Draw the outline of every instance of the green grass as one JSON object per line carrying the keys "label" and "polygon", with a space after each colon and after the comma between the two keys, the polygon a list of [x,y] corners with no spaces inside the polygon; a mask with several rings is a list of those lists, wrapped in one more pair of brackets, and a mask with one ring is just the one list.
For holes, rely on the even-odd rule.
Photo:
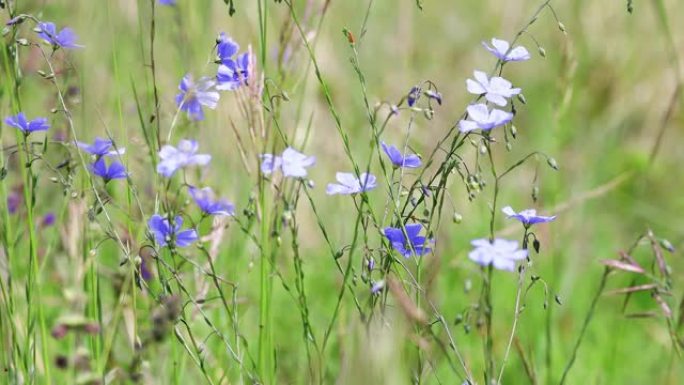
{"label": "green grass", "polygon": [[[82,169],[85,163],[73,148],[51,143],[29,172],[12,147],[21,137],[8,125],[2,125],[2,165],[9,171],[0,184],[0,276],[2,284],[0,300],[1,384],[87,384],[91,377],[110,384],[142,383],[146,384],[223,383],[315,383],[460,384],[463,370],[438,319],[441,315],[477,384],[484,384],[483,329],[471,318],[468,331],[454,320],[478,302],[484,274],[467,258],[471,239],[488,237],[494,183],[485,156],[479,160],[488,186],[471,202],[457,174],[451,176],[439,226],[433,221],[436,250],[421,261],[403,260],[409,271],[420,275],[422,295],[405,285],[409,300],[421,308],[432,326],[420,328],[401,306],[401,296],[387,292],[374,300],[362,278],[362,257],[381,249],[380,231],[357,220],[357,209],[350,198],[325,196],[325,186],[340,171],[364,170],[370,158],[379,188],[368,195],[368,206],[378,218],[386,211],[387,185],[377,158],[373,133],[382,124],[387,108],[370,124],[368,113],[379,102],[397,103],[414,84],[430,79],[445,98],[430,120],[404,110],[387,125],[380,139],[401,144],[411,124],[410,148],[426,157],[472,101],[464,86],[474,69],[492,70],[495,61],[479,43],[494,36],[511,40],[539,6],[540,0],[424,1],[422,12],[412,0],[332,1],[320,19],[321,2],[297,1],[293,9],[312,50],[304,47],[286,1],[235,1],[236,13],[232,18],[222,0],[180,1],[176,8],[156,5],[154,60],[160,112],[156,117],[150,53],[151,1],[22,1],[16,5],[18,11],[74,28],[86,48],[53,55],[51,62],[60,70],[56,80],[73,118],[73,133],[64,114],[49,109],[61,107],[53,84],[36,73],[49,70],[37,47],[19,47],[20,88],[15,90],[12,32],[2,38],[0,114],[4,118],[21,110],[31,117],[48,116],[52,125],[48,138],[57,133],[87,141],[110,134],[127,151],[123,159],[132,174],[129,181],[112,181],[105,189]],[[499,133],[492,154],[499,173],[534,150],[553,156],[561,168],[554,172],[542,157],[526,163],[503,179],[496,207],[533,208],[558,215],[556,222],[535,229],[542,248],[528,274],[542,277],[550,293],[546,299],[540,282],[527,294],[501,384],[534,384],[524,366],[530,366],[537,384],[558,384],[604,270],[600,260],[615,259],[648,229],[672,242],[678,252],[665,256],[671,268],[674,320],[680,316],[684,202],[681,198],[683,98],[672,97],[680,80],[684,9],[674,0],[636,1],[634,13],[628,14],[626,2],[550,2],[568,32],[563,34],[548,8],[519,40],[534,56],[529,62],[506,64],[504,76],[523,89],[527,105],[517,104],[517,138],[508,152]],[[600,296],[566,384],[679,384],[684,369],[657,304],[648,293],[638,293],[623,310],[624,296]],[[164,180],[154,174],[157,126],[163,143],[173,124],[173,140],[194,137],[213,159],[207,170],[188,170],[187,179],[212,187],[237,205],[239,224],[231,219],[214,252],[210,241],[174,254],[163,248],[159,263],[181,266],[178,281],[167,271],[141,289],[135,283],[135,257],[151,252],[145,233],[147,219],[169,202],[199,218],[187,195],[166,200]],[[219,107],[198,124],[176,115],[175,96],[179,79],[188,71],[196,76],[214,72],[212,45],[221,30],[258,57],[257,71],[265,70],[269,94],[261,100],[275,115],[256,109],[244,114],[246,92],[222,94]],[[283,190],[288,198],[301,191],[294,214],[297,237],[282,222],[282,207],[268,181],[258,182],[256,154],[284,148],[283,138],[319,160],[308,175],[315,183],[309,198],[290,181]],[[496,271],[492,283],[494,373],[498,376],[513,320],[518,275]],[[37,174],[35,207],[10,216],[5,201],[15,186],[29,185],[31,172]],[[66,319],[98,324],[99,333],[70,333],[63,340],[50,337],[50,330]],[[49,180],[69,152],[75,171],[67,186]],[[498,213],[493,226],[497,234],[520,240],[522,230]],[[628,272],[609,276],[607,290],[634,285]],[[29,224],[51,211],[57,214],[56,226],[34,230]],[[290,43],[291,59],[285,67],[277,63],[281,35]],[[113,199],[89,220],[89,211],[99,209],[94,190]],[[478,150],[466,143],[460,153],[471,167]],[[262,122],[268,127],[268,137],[250,141],[250,129],[260,131]],[[650,255],[647,244],[633,254],[646,266]],[[27,20],[17,34],[37,42]],[[625,313],[656,311],[654,318],[628,318]],[[159,295],[170,291],[180,297],[177,314],[172,301]],[[409,281],[406,271],[394,264],[392,277]],[[239,133],[250,171],[244,167],[235,132]],[[211,233],[211,218],[197,226],[202,236]],[[160,321],[165,312],[180,316],[176,322]],[[69,361],[68,369],[58,369],[57,358],[63,356]],[[342,31],[347,28],[356,38],[352,48]],[[539,56],[533,38],[544,47],[546,58]],[[463,216],[461,224],[451,223],[454,211]],[[535,182],[540,191],[536,204],[531,196]],[[346,246],[344,255],[335,261],[334,254]],[[176,176],[170,192],[182,185]]]}

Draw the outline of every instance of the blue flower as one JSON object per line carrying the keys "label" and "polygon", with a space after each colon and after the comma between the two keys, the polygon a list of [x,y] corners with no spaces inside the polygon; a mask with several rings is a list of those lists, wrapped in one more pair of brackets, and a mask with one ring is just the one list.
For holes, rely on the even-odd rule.
{"label": "blue flower", "polygon": [[159,3],[163,5],[166,5],[171,6],[176,5],[176,0],[159,0]]}
{"label": "blue flower", "polygon": [[47,118],[37,118],[31,121],[28,121],[24,113],[22,111],[15,116],[8,117],[3,121],[8,125],[17,128],[23,132],[26,136],[33,132],[38,131],[44,131],[48,130],[50,126],[47,122]]}
{"label": "blue flower", "polygon": [[491,42],[492,46],[489,46],[486,42],[482,42],[483,46],[500,60],[505,62],[510,61],[525,61],[530,59],[530,55],[526,48],[522,46],[517,46],[510,50],[510,45],[508,41],[492,38]]}
{"label": "blue flower", "polygon": [[51,226],[55,224],[56,218],[55,214],[51,212],[50,212],[45,215],[42,218],[40,222],[40,226],[44,228],[47,227]]}
{"label": "blue flower", "polygon": [[285,177],[302,178],[307,177],[307,172],[306,168],[313,166],[316,160],[315,156],[308,156],[295,150],[289,146],[283,152],[281,156],[276,156],[272,154],[261,154],[262,161],[261,168],[263,174],[268,175],[280,169]]}
{"label": "blue flower", "polygon": [[355,194],[368,191],[374,189],[376,186],[376,177],[369,173],[361,173],[360,178],[356,178],[354,174],[338,172],[336,175],[336,180],[340,183],[338,184],[331,183],[327,185],[326,194],[331,195],[339,194],[348,195]]}
{"label": "blue flower", "polygon": [[207,187],[200,189],[191,186],[189,189],[190,194],[200,209],[205,213],[209,215],[226,215],[230,216],[234,215],[234,205],[226,200],[216,200],[213,192],[211,188]]}
{"label": "blue flower", "polygon": [[508,98],[520,94],[521,90],[520,88],[512,88],[512,83],[509,81],[501,77],[492,77],[490,80],[485,72],[479,71],[474,71],[474,76],[475,80],[469,79],[466,80],[467,88],[468,92],[478,95],[484,94],[486,99],[490,102],[500,106],[506,106]]}
{"label": "blue flower", "polygon": [[539,223],[543,223],[552,221],[556,219],[556,216],[541,216],[537,214],[535,209],[531,209],[523,210],[517,213],[509,206],[507,206],[502,209],[503,213],[507,215],[508,218],[514,218],[520,221],[526,228],[532,225]]}
{"label": "blue flower", "polygon": [[404,156],[397,147],[392,145],[388,146],[385,142],[382,142],[381,145],[384,151],[387,155],[395,167],[416,168],[420,167],[422,163],[419,157],[415,154],[411,154]]}
{"label": "blue flower", "polygon": [[101,157],[90,165],[90,170],[93,174],[103,178],[106,183],[113,179],[124,179],[128,177],[125,167],[120,163],[116,161],[112,161],[108,167],[104,159],[105,158]]}
{"label": "blue flower", "polygon": [[194,83],[192,75],[186,74],[181,81],[179,85],[180,92],[175,99],[177,105],[182,111],[186,111],[189,117],[194,120],[204,120],[204,114],[202,105],[212,109],[216,108],[220,96],[218,92],[214,91],[215,81],[207,77],[201,77],[197,83]]}
{"label": "blue flower", "polygon": [[170,223],[168,218],[163,218],[162,216],[155,214],[148,220],[148,225],[154,236],[156,242],[162,247],[170,244],[179,247],[187,247],[198,239],[197,232],[193,229],[181,230],[183,222],[182,216],[176,216],[174,219],[173,224]]}
{"label": "blue flower", "polygon": [[384,235],[390,242],[392,247],[398,252],[406,258],[410,257],[412,255],[421,256],[430,252],[431,248],[426,246],[426,243],[433,243],[432,239],[428,240],[423,236],[418,235],[422,228],[422,224],[405,224],[406,237],[402,228],[388,227],[384,229]]}
{"label": "blue flower", "polygon": [[239,45],[233,41],[230,37],[223,32],[221,32],[217,40],[217,55],[220,61],[224,63],[229,60],[232,61],[234,55],[236,55],[239,50]]}
{"label": "blue flower", "polygon": [[82,142],[76,142],[77,146],[83,150],[97,157],[108,156],[123,155],[125,152],[125,148],[112,149],[113,145],[112,141],[108,139],[104,139],[96,137],[93,144],[90,144]]}
{"label": "blue flower", "polygon": [[468,255],[469,259],[482,266],[486,266],[493,265],[496,269],[510,271],[514,271],[515,267],[516,261],[527,258],[528,251],[524,249],[519,249],[517,241],[501,239],[496,239],[492,242],[487,239],[478,239],[471,242],[474,248]]}
{"label": "blue flower", "polygon": [[211,160],[211,156],[207,154],[197,154],[198,148],[198,143],[193,140],[181,140],[178,145],[178,148],[165,144],[159,152],[160,160],[156,171],[166,177],[171,177],[178,169],[192,165],[198,165],[203,166],[208,164]]}
{"label": "blue flower", "polygon": [[219,65],[216,78],[218,83],[215,89],[222,90],[226,90],[230,91],[238,88],[243,85],[247,85],[250,73],[250,57],[248,52],[238,56],[236,60],[230,59],[223,59],[221,65]]}
{"label": "blue flower", "polygon": [[487,131],[499,126],[509,123],[513,119],[514,115],[512,113],[494,108],[490,112],[486,104],[481,103],[468,106],[467,111],[469,120],[461,120],[459,123],[460,131],[466,133],[477,129],[481,129]]}
{"label": "blue flower", "polygon": [[75,43],[79,38],[72,29],[67,27],[58,32],[57,32],[55,24],[50,22],[40,22],[38,25],[38,34],[40,38],[54,47],[71,48],[82,48],[83,46]]}

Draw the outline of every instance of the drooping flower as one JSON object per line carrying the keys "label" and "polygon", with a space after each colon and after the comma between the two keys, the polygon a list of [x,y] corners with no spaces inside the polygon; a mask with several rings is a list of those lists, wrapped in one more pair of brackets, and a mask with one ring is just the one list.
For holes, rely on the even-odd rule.
{"label": "drooping flower", "polygon": [[434,100],[440,105],[442,104],[442,95],[440,92],[433,90],[426,90],[425,93],[426,96],[431,99]]}
{"label": "drooping flower", "polygon": [[279,157],[272,154],[262,154],[261,156],[262,160],[261,169],[266,176],[278,170],[282,170],[283,176],[297,178],[303,178],[307,176],[307,172],[306,168],[313,166],[316,160],[315,156],[308,156],[295,150],[288,146]]}
{"label": "drooping flower", "polygon": [[410,257],[412,255],[421,256],[430,252],[431,248],[426,245],[426,243],[433,243],[432,239],[428,240],[423,236],[418,235],[422,228],[422,224],[407,224],[405,227],[406,235],[402,228],[398,228],[388,227],[384,229],[384,235],[390,242],[392,247],[398,252],[406,258]]}
{"label": "drooping flower", "polygon": [[514,218],[518,220],[526,227],[539,223],[543,223],[552,221],[556,219],[556,216],[542,216],[537,214],[535,209],[531,209],[523,210],[517,213],[513,210],[511,206],[507,206],[502,209],[503,213],[507,215],[508,218]]}
{"label": "drooping flower", "polygon": [[356,194],[358,193],[370,191],[376,187],[376,177],[369,173],[362,173],[358,179],[353,173],[346,173],[338,172],[336,175],[336,180],[340,183],[338,184],[331,183],[327,185],[326,192],[329,195],[341,194],[346,195]]}
{"label": "drooping flower", "polygon": [[467,106],[467,111],[469,120],[460,120],[459,125],[460,131],[464,133],[479,129],[487,131],[499,126],[509,123],[514,117],[513,113],[494,108],[490,112],[486,104],[481,103]]}
{"label": "drooping flower", "polygon": [[236,60],[230,59],[223,59],[221,64],[219,65],[216,78],[218,83],[215,89],[222,90],[234,90],[243,85],[247,84],[249,76],[250,57],[248,52],[245,52],[237,57]]}
{"label": "drooping flower", "polygon": [[181,140],[179,143],[177,148],[170,145],[164,145],[159,152],[160,160],[156,171],[166,177],[170,177],[179,169],[187,166],[196,165],[203,166],[208,164],[211,159],[211,155],[205,154],[197,154],[199,144],[194,140]]}
{"label": "drooping flower", "polygon": [[40,22],[37,29],[39,37],[54,47],[59,47],[67,49],[78,48],[83,48],[83,45],[76,44],[78,37],[72,29],[67,27],[63,28],[61,31],[57,32],[55,24],[51,22]]}
{"label": "drooping flower", "polygon": [[220,95],[214,89],[216,82],[208,77],[202,77],[195,83],[191,74],[186,74],[182,79],[179,85],[180,94],[178,93],[175,100],[177,105],[181,110],[186,112],[191,119],[196,120],[204,120],[204,114],[202,105],[212,109],[216,108]]}
{"label": "drooping flower", "polygon": [[521,90],[520,88],[512,88],[512,83],[509,81],[501,77],[496,77],[488,78],[487,74],[481,71],[474,71],[474,79],[467,79],[466,82],[468,92],[478,95],[484,94],[486,99],[490,102],[500,106],[506,106],[508,98],[520,94]]}
{"label": "drooping flower", "polygon": [[388,145],[384,142],[382,142],[381,145],[384,151],[389,158],[392,163],[395,167],[416,168],[420,167],[422,163],[419,157],[415,154],[403,155],[400,150],[396,147],[392,145]]}
{"label": "drooping flower", "polygon": [[407,96],[407,103],[409,107],[413,107],[420,96],[421,90],[418,86],[413,86],[410,90]]}
{"label": "drooping flower", "polygon": [[114,179],[124,179],[128,177],[125,167],[118,161],[113,161],[107,166],[105,158],[101,157],[90,165],[90,170],[93,174],[103,178],[106,183]]}
{"label": "drooping flower", "polygon": [[97,157],[108,156],[123,155],[125,152],[125,148],[113,149],[113,142],[108,139],[104,139],[97,137],[94,140],[93,144],[90,144],[82,142],[76,142],[77,146],[87,152]]}
{"label": "drooping flower", "polygon": [[23,132],[27,136],[33,132],[40,131],[44,131],[48,130],[50,126],[47,122],[47,118],[38,118],[28,121],[28,120],[23,112],[19,112],[16,116],[12,116],[5,118],[4,122],[8,125],[17,128]]}
{"label": "drooping flower", "polygon": [[524,249],[519,249],[517,241],[496,238],[492,243],[489,239],[478,239],[471,241],[471,245],[475,248],[468,254],[469,259],[482,266],[486,266],[493,265],[496,269],[510,271],[514,271],[515,267],[516,261],[527,258],[528,251]]}
{"label": "drooping flower", "polygon": [[162,247],[170,244],[179,247],[187,247],[198,239],[197,232],[193,229],[181,230],[183,222],[182,216],[176,216],[172,225],[168,219],[156,214],[148,220],[148,225],[154,236],[156,242]]}
{"label": "drooping flower", "polygon": [[511,49],[510,48],[510,43],[504,40],[492,38],[491,42],[492,46],[488,45],[486,42],[482,42],[483,46],[489,51],[493,54],[499,59],[505,62],[510,61],[525,61],[530,59],[530,55],[526,48],[522,46],[517,46]]}
{"label": "drooping flower", "polygon": [[197,205],[203,212],[209,215],[225,215],[230,216],[234,215],[234,205],[226,200],[222,199],[216,199],[211,187],[205,187],[200,189],[191,186],[189,189],[190,194]]}

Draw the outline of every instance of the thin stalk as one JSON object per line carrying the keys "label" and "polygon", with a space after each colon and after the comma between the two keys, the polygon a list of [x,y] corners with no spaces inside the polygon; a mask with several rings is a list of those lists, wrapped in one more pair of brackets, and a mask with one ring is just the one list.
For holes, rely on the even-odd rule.
{"label": "thin stalk", "polygon": [[564,369],[559,385],[565,384],[566,378],[576,359],[577,353],[582,342],[587,328],[593,317],[599,299],[604,291],[607,281],[608,276],[610,272],[610,268],[606,267],[602,276],[598,287],[585,318],[579,335],[573,349],[569,360]]}

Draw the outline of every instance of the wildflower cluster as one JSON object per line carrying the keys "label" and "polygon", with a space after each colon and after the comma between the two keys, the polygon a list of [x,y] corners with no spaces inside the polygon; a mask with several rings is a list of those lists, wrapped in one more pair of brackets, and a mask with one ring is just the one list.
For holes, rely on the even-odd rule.
{"label": "wildflower cluster", "polygon": [[[474,70],[464,86],[473,101],[449,121],[449,128],[432,137],[415,133],[450,103],[431,80],[415,84],[391,102],[371,103],[355,37],[345,29],[352,64],[360,85],[368,127],[356,135],[348,136],[311,44],[313,34],[306,34],[291,4],[293,24],[282,28],[277,55],[282,77],[293,52],[308,53],[325,101],[341,138],[346,161],[326,170],[320,164],[331,160],[326,150],[312,145],[310,135],[300,135],[286,110],[290,83],[263,74],[250,45],[245,49],[223,31],[205,44],[212,57],[203,73],[186,68],[174,75],[172,90],[157,84],[154,46],[156,5],[168,6],[159,11],[182,16],[183,3],[176,0],[154,0],[151,7],[150,78],[152,90],[134,104],[143,133],[126,142],[111,134],[78,139],[73,116],[54,59],[84,51],[66,51],[84,47],[73,30],[23,14],[6,23],[16,36],[22,23],[33,21],[32,43],[15,44],[7,54],[24,45],[40,50],[50,73],[40,70],[41,78],[54,86],[57,104],[50,119],[15,110],[3,119],[20,141],[8,152],[20,159],[22,180],[2,194],[9,215],[31,219],[26,234],[30,247],[26,296],[30,325],[24,332],[27,350],[51,346],[45,341],[37,342],[36,324],[46,330],[42,299],[28,294],[41,283],[37,277],[51,261],[39,245],[37,231],[54,226],[65,218],[89,218],[86,224],[74,219],[57,233],[72,261],[86,261],[74,270],[75,294],[68,292],[70,307],[87,316],[70,323],[60,319],[52,330],[53,339],[84,330],[87,340],[75,337],[71,343],[97,349],[104,343],[106,353],[84,360],[119,377],[109,366],[129,367],[126,380],[142,382],[151,346],[171,334],[182,348],[173,350],[174,357],[187,354],[209,383],[277,383],[279,345],[274,342],[274,298],[286,297],[300,314],[311,379],[328,380],[325,365],[338,318],[356,311],[369,332],[376,322],[386,326],[400,312],[410,321],[419,361],[415,382],[421,382],[429,350],[422,347],[436,341],[454,369],[453,353],[463,366],[454,370],[461,384],[476,384],[469,364],[461,357],[447,321],[429,292],[427,266],[448,256],[444,244],[455,245],[451,267],[480,278],[481,290],[471,291],[469,279],[465,296],[478,296],[455,321],[480,327],[485,356],[483,384],[501,384],[494,373],[491,294],[496,275],[519,278],[513,326],[501,369],[502,374],[524,302],[527,272],[542,249],[538,228],[557,219],[556,215],[540,215],[534,207],[517,211],[499,201],[503,178],[531,159],[542,157],[556,170],[556,161],[537,151],[500,172],[495,152],[502,141],[510,150],[520,105],[526,103],[521,86],[503,76],[505,67],[532,59],[526,48],[495,37],[476,49],[491,53],[497,62],[491,71]],[[318,241],[323,245],[315,257],[329,253],[329,269],[339,274],[332,312],[311,317],[308,249]],[[481,191],[491,191],[489,229],[472,238],[443,229],[443,213],[459,206],[464,195],[473,202]],[[218,126],[235,131],[235,148],[244,168],[244,176],[222,162],[203,133],[203,121],[228,98],[234,98],[235,114]],[[648,289],[669,321],[675,318],[663,295],[670,292],[669,274],[652,234],[647,235],[660,273],[652,276],[628,254],[603,262],[608,268],[637,273],[650,280]],[[40,173],[51,172],[50,180],[68,200],[62,213],[46,211],[34,215]],[[117,314],[103,316],[103,276],[112,282]],[[496,230],[503,215],[523,236],[514,241]],[[245,195],[244,201],[231,201],[222,194],[221,180]],[[23,359],[25,381],[33,383],[36,369],[25,364],[39,356],[32,350]],[[116,357],[107,349],[129,344],[134,357]],[[366,162],[355,156],[359,137],[368,141]],[[229,250],[222,244],[225,234],[239,233]],[[271,61],[271,52],[261,46],[259,63]],[[18,244],[20,236],[3,226],[4,236]],[[127,331],[128,344],[116,342],[118,328]],[[229,360],[231,368],[213,371],[206,369]],[[8,72],[19,90],[21,70]],[[320,202],[334,206],[333,216],[321,211]],[[149,321],[136,312],[149,307]],[[230,270],[243,263],[247,274]],[[10,265],[19,263],[15,255],[6,255]],[[100,324],[113,328],[100,337]],[[41,362],[47,369],[51,362],[46,353]],[[9,285],[3,291],[16,295],[16,288]],[[265,25],[261,25],[262,45],[266,40]],[[461,178],[463,190],[451,189]],[[460,223],[464,217],[454,212],[454,222]],[[93,297],[83,302],[81,289]],[[403,132],[395,129],[402,122],[408,122]],[[542,279],[534,274],[529,287]],[[0,182],[8,175],[3,165]],[[323,332],[317,328],[325,315]],[[2,253],[14,253],[8,245]],[[92,375],[98,382],[106,376]]]}

